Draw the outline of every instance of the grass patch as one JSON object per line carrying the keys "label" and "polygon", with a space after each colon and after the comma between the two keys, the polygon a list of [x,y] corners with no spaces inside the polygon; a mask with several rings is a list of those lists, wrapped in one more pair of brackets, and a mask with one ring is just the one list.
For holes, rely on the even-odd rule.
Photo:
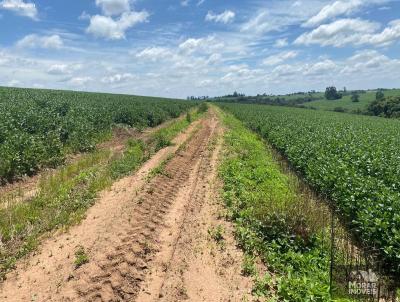
{"label": "grass patch", "polygon": [[222,225],[217,225],[219,226],[209,228],[208,231],[208,233],[211,239],[218,243],[224,241],[224,235],[225,231]]}

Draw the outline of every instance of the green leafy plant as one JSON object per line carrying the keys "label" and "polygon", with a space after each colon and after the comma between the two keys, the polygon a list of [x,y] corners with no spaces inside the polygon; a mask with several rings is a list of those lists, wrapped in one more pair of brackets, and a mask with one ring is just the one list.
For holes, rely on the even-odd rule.
{"label": "green leafy plant", "polygon": [[79,246],[75,253],[75,261],[74,259],[75,268],[78,268],[85,264],[89,262],[89,257],[86,252],[83,246]]}

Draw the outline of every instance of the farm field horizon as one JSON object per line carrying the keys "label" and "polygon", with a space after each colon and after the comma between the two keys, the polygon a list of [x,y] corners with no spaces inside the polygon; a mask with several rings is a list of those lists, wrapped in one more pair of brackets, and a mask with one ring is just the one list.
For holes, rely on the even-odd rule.
{"label": "farm field horizon", "polygon": [[0,302],[337,302],[400,302],[400,55],[400,0],[240,0],[224,1],[196,0],[90,0],[84,1],[0,0],[0,99]]}

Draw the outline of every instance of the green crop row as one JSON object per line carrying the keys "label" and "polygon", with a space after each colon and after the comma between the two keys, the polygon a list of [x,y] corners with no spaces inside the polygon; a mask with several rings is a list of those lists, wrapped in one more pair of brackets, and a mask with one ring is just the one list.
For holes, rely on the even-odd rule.
{"label": "green crop row", "polygon": [[67,153],[89,151],[94,149],[96,144],[108,134],[114,125],[121,124],[140,129],[147,127],[154,127],[171,118],[175,118],[197,104],[193,102],[155,98],[105,94],[28,89],[0,88],[0,183],[12,181],[24,175],[33,175],[40,169],[44,167],[55,167],[63,162]]}
{"label": "green crop row", "polygon": [[374,251],[388,273],[400,276],[400,122],[395,120],[328,112],[254,105],[233,105],[225,104],[220,106],[231,112],[253,130],[259,133],[276,147],[318,192],[328,197],[338,212],[347,224],[350,231],[362,246]]}

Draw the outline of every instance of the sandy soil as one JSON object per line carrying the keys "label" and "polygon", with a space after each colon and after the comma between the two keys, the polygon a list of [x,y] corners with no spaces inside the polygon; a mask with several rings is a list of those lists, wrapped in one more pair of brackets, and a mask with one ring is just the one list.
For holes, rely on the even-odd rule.
{"label": "sandy soil", "polygon": [[[37,253],[20,262],[16,270],[8,275],[6,280],[0,287],[0,301],[220,301],[250,301],[251,281],[240,274],[242,253],[236,248],[230,224],[218,218],[222,208],[218,200],[216,174],[221,144],[221,128],[215,114],[211,112],[206,118],[194,124],[184,133],[178,136],[174,146],[161,150],[134,175],[116,182],[110,191],[103,192],[98,201],[89,211],[86,219],[66,233],[57,234],[43,243]],[[89,262],[76,269],[74,264],[75,253],[82,246],[89,257]],[[223,244],[216,242],[208,232],[218,225],[223,225],[224,233]],[[167,163],[163,172],[148,180],[149,173],[171,154],[175,154]]]}

